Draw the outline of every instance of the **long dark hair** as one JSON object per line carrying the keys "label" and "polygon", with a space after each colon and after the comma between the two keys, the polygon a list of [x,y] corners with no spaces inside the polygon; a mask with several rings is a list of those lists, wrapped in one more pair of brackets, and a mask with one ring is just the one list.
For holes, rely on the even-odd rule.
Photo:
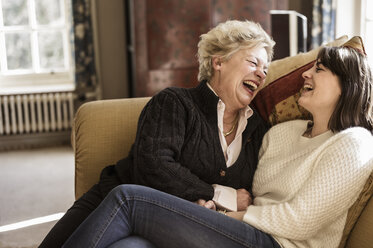
{"label": "long dark hair", "polygon": [[347,47],[324,47],[319,52],[317,60],[327,68],[335,75],[338,76],[341,86],[342,92],[335,109],[329,121],[329,128],[334,132],[341,131],[347,128],[358,126],[366,128],[373,134],[373,93],[372,72],[367,60],[366,56],[357,50]]}

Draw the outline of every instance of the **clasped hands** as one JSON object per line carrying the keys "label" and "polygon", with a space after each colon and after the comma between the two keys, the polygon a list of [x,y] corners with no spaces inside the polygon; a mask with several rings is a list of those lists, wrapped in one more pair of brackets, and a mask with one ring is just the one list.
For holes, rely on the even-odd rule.
{"label": "clasped hands", "polygon": [[[236,190],[237,196],[237,212],[226,212],[226,216],[227,215],[236,219],[242,220],[247,207],[252,204],[252,198],[250,194],[247,190],[243,189],[238,189]],[[216,210],[214,211],[218,210],[216,205],[214,201],[210,200],[207,201],[203,199],[200,199],[195,202],[199,205],[203,206],[209,209]]]}

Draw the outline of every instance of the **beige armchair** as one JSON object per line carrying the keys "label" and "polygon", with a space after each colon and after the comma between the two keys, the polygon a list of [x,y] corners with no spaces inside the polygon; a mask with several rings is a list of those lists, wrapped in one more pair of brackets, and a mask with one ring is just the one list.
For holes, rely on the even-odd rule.
{"label": "beige armchair", "polygon": [[[76,198],[80,197],[84,192],[88,191],[91,186],[98,181],[101,169],[108,165],[113,164],[120,159],[127,155],[135,137],[137,126],[138,118],[142,109],[150,98],[130,98],[132,99],[110,100],[104,100],[87,103],[81,106],[76,114],[72,138],[72,142],[75,153],[75,194]],[[353,215],[360,214],[360,211],[351,211],[349,218],[358,218],[356,223],[350,233],[345,247],[358,248],[364,248],[373,247],[373,201],[371,197],[371,193],[366,193],[363,197],[370,199],[365,207],[360,205],[364,209],[359,217]],[[367,183],[365,187],[371,187],[372,175]],[[365,192],[371,192],[368,188]]]}

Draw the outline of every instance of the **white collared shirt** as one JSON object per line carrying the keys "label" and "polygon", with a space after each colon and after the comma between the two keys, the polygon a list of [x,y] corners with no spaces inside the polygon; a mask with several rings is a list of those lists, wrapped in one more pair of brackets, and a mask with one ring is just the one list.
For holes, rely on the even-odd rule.
{"label": "white collared shirt", "polygon": [[[253,110],[248,106],[247,106],[239,111],[239,117],[236,134],[234,139],[229,147],[224,136],[223,131],[223,120],[225,108],[225,105],[220,98],[217,105],[217,122],[219,133],[219,138],[222,149],[225,159],[227,168],[233,165],[237,160],[242,148],[242,134],[246,127],[247,123],[247,119],[253,115]],[[213,201],[220,207],[225,208],[231,211],[237,211],[237,199],[236,190],[229,187],[216,184],[213,184],[214,190],[214,194]],[[208,87],[217,95],[209,83],[207,83]]]}
{"label": "white collared shirt", "polygon": [[219,132],[219,137],[222,148],[226,162],[227,168],[233,165],[236,161],[241,151],[242,145],[242,134],[246,127],[247,123],[247,119],[253,115],[253,111],[248,105],[243,109],[239,111],[239,117],[236,134],[234,139],[230,145],[228,146],[225,138],[223,132],[223,118],[225,109],[225,105],[220,98],[217,107],[218,126]]}

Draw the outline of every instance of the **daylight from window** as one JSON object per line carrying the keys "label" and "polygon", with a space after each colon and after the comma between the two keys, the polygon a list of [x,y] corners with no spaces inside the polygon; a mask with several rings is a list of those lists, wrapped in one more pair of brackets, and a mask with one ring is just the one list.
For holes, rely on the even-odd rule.
{"label": "daylight from window", "polygon": [[0,75],[6,80],[8,75],[25,75],[46,74],[65,73],[71,71],[71,48],[69,19],[67,14],[68,10],[64,0],[0,0]]}
{"label": "daylight from window", "polygon": [[373,22],[373,0],[367,0],[366,3],[366,14],[365,33],[365,38],[366,50],[371,67],[373,68]]}

